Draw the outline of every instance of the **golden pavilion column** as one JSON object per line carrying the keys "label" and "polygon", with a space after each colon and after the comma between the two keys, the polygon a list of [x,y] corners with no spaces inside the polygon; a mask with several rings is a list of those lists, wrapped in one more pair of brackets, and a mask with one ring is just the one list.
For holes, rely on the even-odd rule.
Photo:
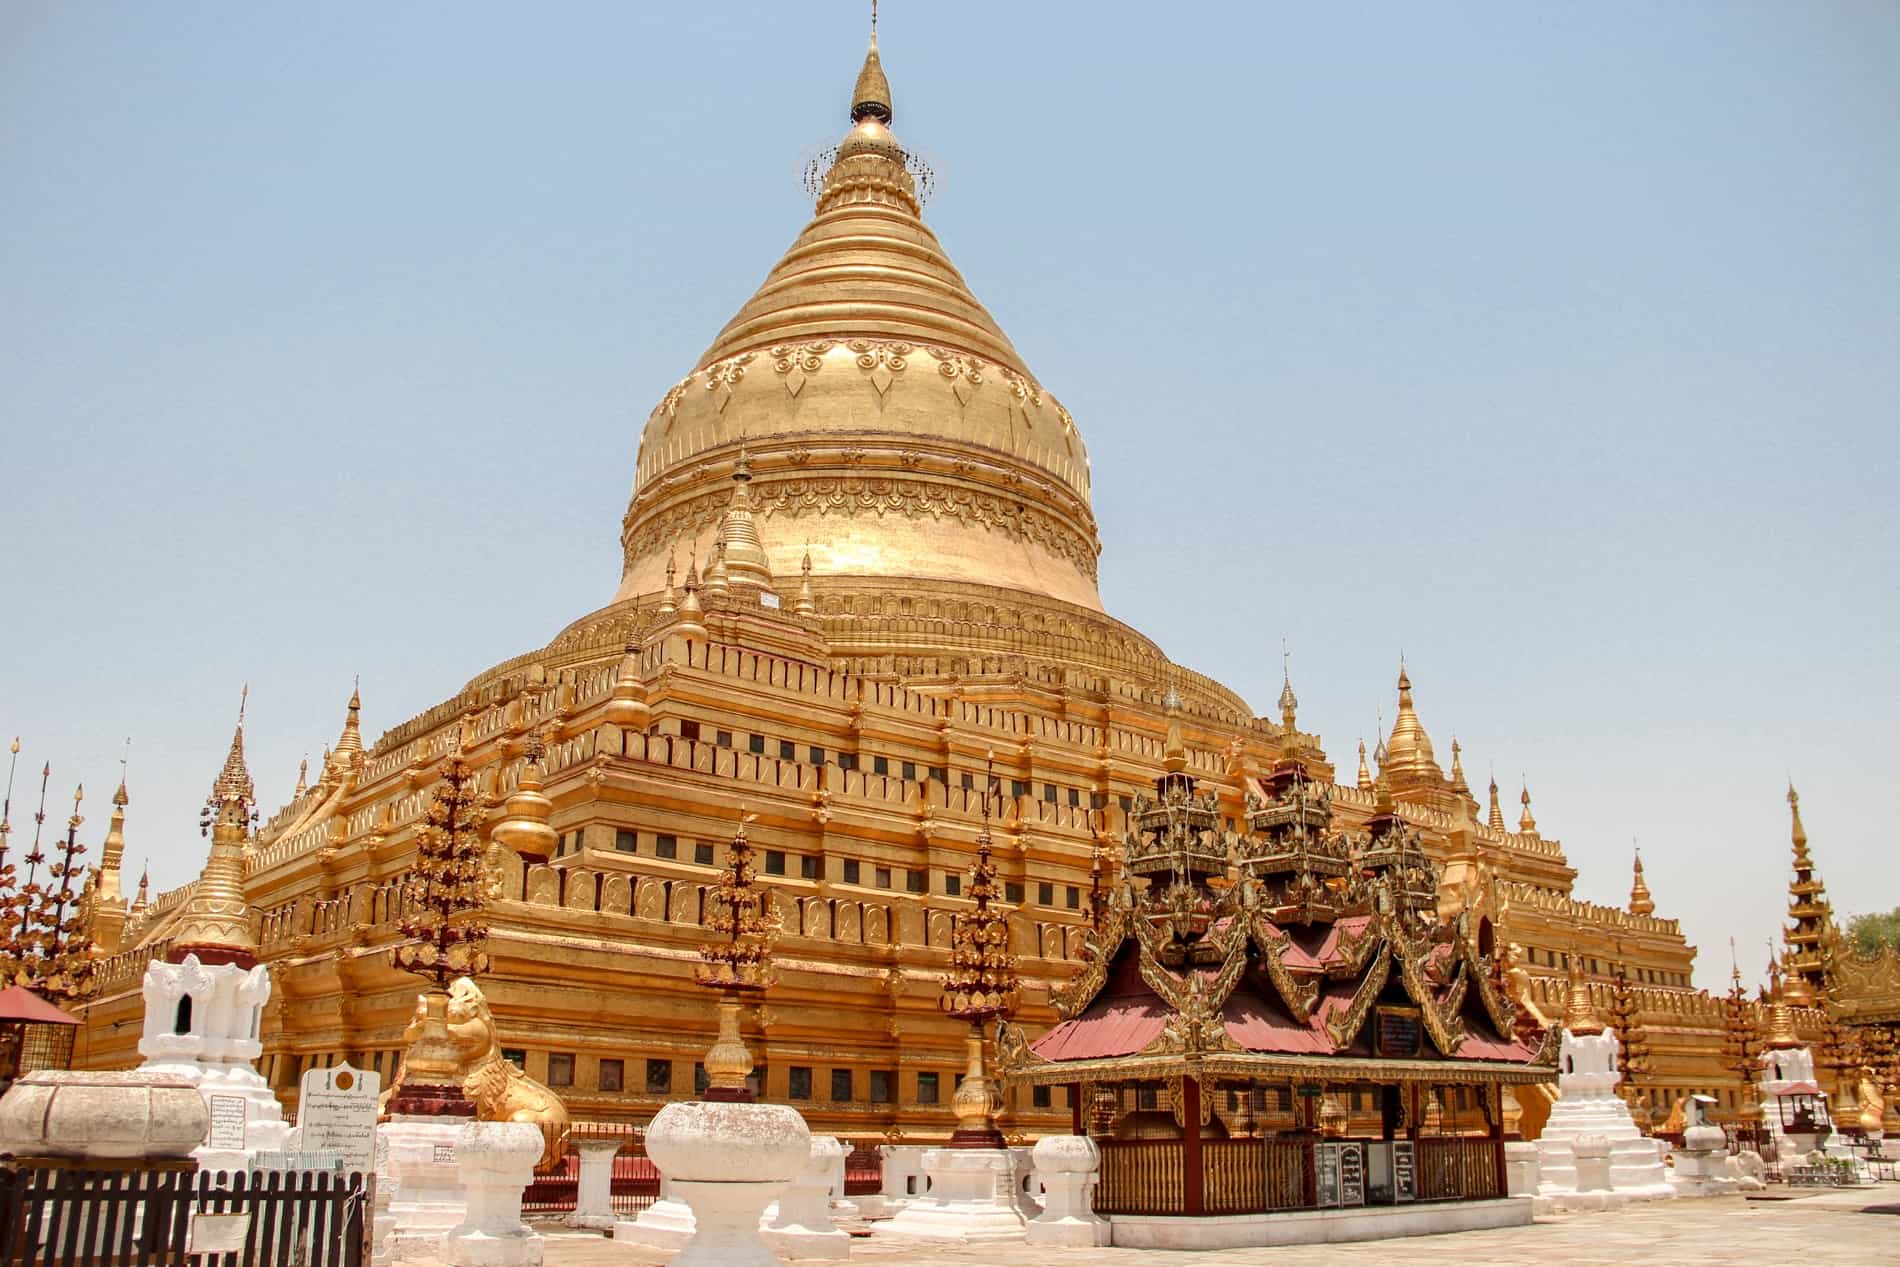
{"label": "golden pavilion column", "polygon": [[976,841],[977,854],[968,889],[974,909],[954,916],[950,955],[951,968],[944,979],[940,1003],[946,1013],[970,1023],[966,1044],[966,1072],[951,1101],[959,1123],[949,1144],[953,1148],[1003,1149],[1004,1140],[994,1121],[1001,1097],[986,1073],[985,1054],[986,1024],[1013,1011],[1019,987],[1013,955],[1009,954],[1007,916],[996,902],[999,893],[988,825],[986,786],[984,825]]}
{"label": "golden pavilion column", "polygon": [[702,1061],[709,1081],[704,1098],[709,1101],[750,1102],[756,1098],[747,1083],[755,1064],[740,1029],[740,1012],[744,998],[760,996],[770,982],[769,954],[779,923],[775,896],[757,884],[753,850],[745,826],[754,817],[744,812],[727,849],[727,865],[716,884],[706,895],[706,927],[716,939],[702,949],[702,963],[697,974],[698,984],[719,992],[717,1037]]}

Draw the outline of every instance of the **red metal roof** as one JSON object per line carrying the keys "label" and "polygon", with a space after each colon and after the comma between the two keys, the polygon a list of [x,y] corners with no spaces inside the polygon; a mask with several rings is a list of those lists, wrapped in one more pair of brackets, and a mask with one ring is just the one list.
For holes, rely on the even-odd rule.
{"label": "red metal roof", "polygon": [[1125,1056],[1141,1051],[1160,1034],[1166,1023],[1167,1007],[1151,995],[1145,998],[1130,997],[1107,1000],[1104,1007],[1092,1007],[1082,1015],[1060,1024],[1033,1042],[1030,1049],[1047,1059],[1061,1061]]}
{"label": "red metal roof", "polygon": [[1258,997],[1236,990],[1223,1007],[1224,1028],[1229,1037],[1246,1050],[1258,1052],[1331,1054],[1332,1043],[1317,1023],[1302,1025],[1284,1012],[1269,1008]]}
{"label": "red metal roof", "polygon": [[27,988],[16,985],[0,991],[0,1022],[79,1025],[79,1020],[51,1004]]}

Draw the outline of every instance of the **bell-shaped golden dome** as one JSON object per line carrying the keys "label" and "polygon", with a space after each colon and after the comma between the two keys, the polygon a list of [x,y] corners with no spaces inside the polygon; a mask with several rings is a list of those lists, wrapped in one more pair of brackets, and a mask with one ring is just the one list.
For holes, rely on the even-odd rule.
{"label": "bell-shaped golden dome", "polygon": [[1389,772],[1400,786],[1410,786],[1420,782],[1438,783],[1444,777],[1436,762],[1432,743],[1414,710],[1411,681],[1402,662],[1397,684],[1399,697],[1398,714],[1386,745],[1386,756],[1381,762],[1382,772]]}
{"label": "bell-shaped golden dome", "polygon": [[864,577],[1001,586],[1101,611],[1095,576],[1099,544],[1090,503],[1087,453],[1072,417],[1037,381],[921,219],[916,165],[891,134],[891,95],[874,40],[853,94],[852,127],[816,186],[816,215],[683,381],[667,393],[646,421],[623,538],[624,572],[616,601],[661,592],[670,553],[712,551],[712,540],[734,490],[728,475],[743,445],[752,462],[751,508],[773,575],[790,581],[809,547],[815,579]]}

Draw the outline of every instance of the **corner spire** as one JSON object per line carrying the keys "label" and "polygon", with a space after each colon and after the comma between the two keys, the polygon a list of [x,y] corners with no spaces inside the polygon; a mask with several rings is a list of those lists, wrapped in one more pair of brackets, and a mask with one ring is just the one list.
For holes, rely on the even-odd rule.
{"label": "corner spire", "polygon": [[1596,1012],[1581,967],[1581,959],[1574,945],[1568,955],[1568,988],[1562,1027],[1573,1035],[1584,1036],[1601,1034],[1605,1027]]}
{"label": "corner spire", "polygon": [[1358,756],[1357,787],[1363,791],[1370,791],[1373,786],[1373,780],[1368,767],[1366,746],[1362,737],[1358,743]]}
{"label": "corner spire", "polygon": [[1438,785],[1443,776],[1436,762],[1431,740],[1416,715],[1412,694],[1412,684],[1402,656],[1398,682],[1398,714],[1386,745],[1389,760],[1381,759],[1382,772],[1388,765],[1399,786]]}
{"label": "corner spire", "polygon": [[1644,870],[1639,847],[1634,851],[1633,880],[1629,909],[1632,914],[1646,916],[1653,914],[1654,904],[1645,881]]}
{"label": "corner spire", "polygon": [[676,565],[676,551],[669,553],[665,574],[666,578],[666,585],[657,608],[657,615],[663,617],[670,616],[678,610],[678,597],[675,587]]}
{"label": "corner spire", "polygon": [[1521,792],[1520,801],[1522,808],[1519,825],[1519,832],[1525,835],[1535,835],[1537,831],[1537,825],[1531,810],[1531,800],[1527,784],[1523,784]]}
{"label": "corner spire", "polygon": [[1454,735],[1451,747],[1452,757],[1452,763],[1450,775],[1452,790],[1469,795],[1469,787],[1462,766],[1460,743]]}
{"label": "corner spire", "polygon": [[801,581],[799,593],[793,609],[797,615],[808,617],[816,616],[815,596],[811,582],[812,564],[810,551],[808,547],[801,561]]}
{"label": "corner spire", "polygon": [[1493,773],[1489,783],[1489,803],[1487,821],[1489,826],[1493,829],[1503,833],[1506,829],[1506,825],[1501,808],[1498,784]]}
{"label": "corner spire", "polygon": [[345,726],[334,751],[341,753],[351,753],[363,751],[360,727],[360,717],[361,705],[359,677],[353,684],[352,694],[347,705]]}
{"label": "corner spire", "polygon": [[247,817],[251,803],[254,799],[254,785],[246,764],[244,750],[244,717],[248,696],[248,684],[243,689],[237,723],[226,760],[214,783],[207,808],[215,813],[216,807],[229,804],[241,805]]}

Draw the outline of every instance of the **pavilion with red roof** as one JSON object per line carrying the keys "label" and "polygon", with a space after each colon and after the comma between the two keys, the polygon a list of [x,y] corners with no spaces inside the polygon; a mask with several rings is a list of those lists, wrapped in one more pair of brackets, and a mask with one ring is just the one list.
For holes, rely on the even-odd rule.
{"label": "pavilion with red roof", "polygon": [[1010,1085],[1067,1086],[1076,1132],[1093,1136],[1103,1153],[1095,1209],[1107,1215],[1217,1216],[1377,1204],[1504,1197],[1504,1087],[1555,1079],[1555,1032],[1530,1021],[1506,995],[1500,970],[1464,916],[1440,917],[1437,872],[1380,782],[1379,811],[1362,835],[1333,828],[1329,794],[1292,758],[1252,786],[1241,831],[1211,795],[1197,793],[1174,731],[1166,775],[1130,809],[1118,875],[1097,892],[1086,967],[1054,1000],[1064,1020],[1034,1039],[1012,1024],[998,1031],[999,1064]]}

